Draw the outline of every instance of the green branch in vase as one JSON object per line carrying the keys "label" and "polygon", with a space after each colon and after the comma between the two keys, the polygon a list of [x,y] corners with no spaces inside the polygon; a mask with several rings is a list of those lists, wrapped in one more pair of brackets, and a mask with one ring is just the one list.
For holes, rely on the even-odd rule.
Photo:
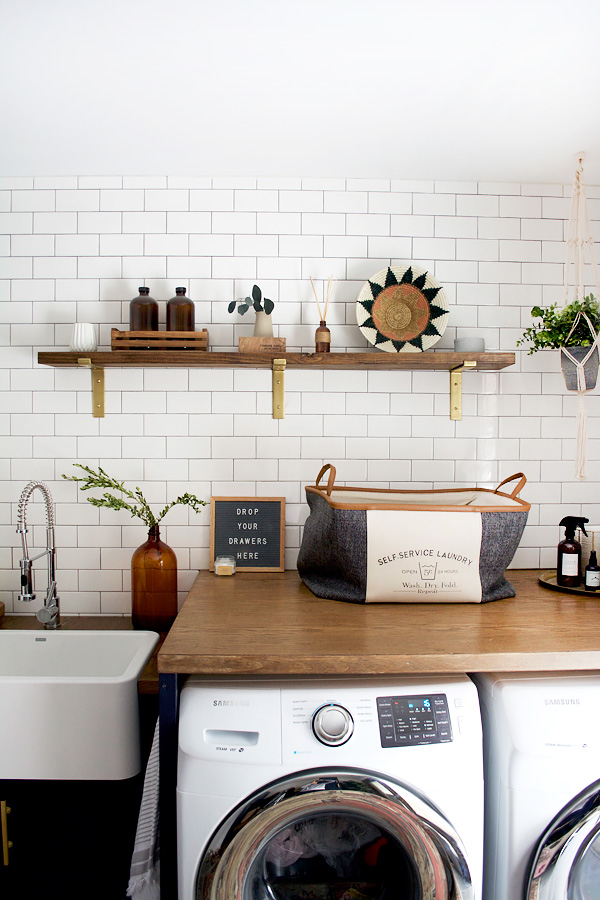
{"label": "green branch in vase", "polygon": [[[141,519],[150,528],[158,525],[172,507],[178,505],[188,505],[198,514],[206,502],[187,492],[166,505],[156,517],[138,486],[134,492],[125,487],[124,483],[117,480],[108,475],[105,470],[99,467],[97,472],[91,468],[82,464],[73,464],[88,474],[82,477],[62,475],[63,479],[79,483],[82,491],[97,489],[104,491],[101,497],[87,497],[88,502],[95,506],[117,510],[126,510],[133,516]],[[115,496],[107,490],[118,491],[121,496]]]}

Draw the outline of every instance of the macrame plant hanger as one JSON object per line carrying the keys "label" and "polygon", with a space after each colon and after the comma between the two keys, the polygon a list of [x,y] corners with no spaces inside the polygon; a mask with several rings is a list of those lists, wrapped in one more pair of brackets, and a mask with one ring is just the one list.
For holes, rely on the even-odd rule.
{"label": "macrame plant hanger", "polygon": [[[577,301],[583,301],[585,294],[584,281],[585,249],[587,245],[592,271],[593,280],[600,296],[600,291],[594,243],[587,208],[587,203],[583,181],[583,153],[579,153],[574,177],[566,244],[567,244],[564,282],[565,287],[564,305]],[[588,383],[589,373],[585,367],[595,354],[597,362],[600,335],[597,335],[588,317],[583,314],[591,332],[592,342],[588,352],[582,358],[578,358],[566,347],[560,347],[561,361],[564,370],[564,363],[567,359],[574,365],[576,372],[576,387],[571,388],[566,381],[568,390],[577,390],[578,397],[575,477],[582,479],[586,477],[587,413],[585,403],[585,394],[595,386],[595,379]],[[574,332],[581,319],[581,312],[575,320],[569,336]]]}

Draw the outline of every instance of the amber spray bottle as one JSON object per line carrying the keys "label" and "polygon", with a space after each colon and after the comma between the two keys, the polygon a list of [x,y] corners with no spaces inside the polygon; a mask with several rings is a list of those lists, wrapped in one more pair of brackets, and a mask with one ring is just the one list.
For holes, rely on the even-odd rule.
{"label": "amber spray bottle", "polygon": [[557,585],[565,587],[578,587],[581,583],[581,543],[575,539],[575,529],[579,526],[586,536],[585,525],[590,520],[584,517],[568,516],[561,520],[560,525],[565,527],[565,538],[558,544],[557,553]]}

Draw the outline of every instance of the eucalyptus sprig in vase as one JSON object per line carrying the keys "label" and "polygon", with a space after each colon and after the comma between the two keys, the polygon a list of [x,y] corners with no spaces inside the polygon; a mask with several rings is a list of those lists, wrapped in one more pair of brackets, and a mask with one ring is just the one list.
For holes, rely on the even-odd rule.
{"label": "eucalyptus sprig in vase", "polygon": [[234,312],[237,307],[237,311],[240,315],[244,315],[252,307],[255,311],[254,337],[273,337],[273,332],[271,314],[274,308],[274,302],[268,298],[263,297],[261,289],[258,285],[254,285],[252,289],[252,295],[241,299],[231,301],[227,308],[230,313]]}
{"label": "eucalyptus sprig in vase", "polygon": [[[132,619],[134,629],[148,629],[164,633],[168,631],[177,615],[177,561],[174,551],[160,539],[159,524],[171,508],[176,505],[188,505],[198,514],[206,502],[187,492],[169,503],[156,516],[138,487],[132,491],[110,476],[100,466],[97,472],[85,465],[74,464],[88,474],[82,477],[62,475],[64,479],[80,483],[80,490],[103,489],[102,497],[88,497],[88,502],[95,506],[118,510],[123,509],[144,522],[148,528],[148,540],[133,553],[131,565]],[[118,491],[117,497],[107,490]]]}

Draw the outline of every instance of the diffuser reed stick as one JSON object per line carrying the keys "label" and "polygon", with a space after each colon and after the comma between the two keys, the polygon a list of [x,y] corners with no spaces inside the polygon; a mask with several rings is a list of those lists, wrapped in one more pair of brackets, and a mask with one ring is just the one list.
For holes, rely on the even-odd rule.
{"label": "diffuser reed stick", "polygon": [[329,305],[333,292],[333,288],[337,280],[333,280],[333,276],[330,275],[328,279],[325,303],[324,309],[322,312],[318,297],[312,277],[309,275],[319,315],[320,320],[326,320]]}

